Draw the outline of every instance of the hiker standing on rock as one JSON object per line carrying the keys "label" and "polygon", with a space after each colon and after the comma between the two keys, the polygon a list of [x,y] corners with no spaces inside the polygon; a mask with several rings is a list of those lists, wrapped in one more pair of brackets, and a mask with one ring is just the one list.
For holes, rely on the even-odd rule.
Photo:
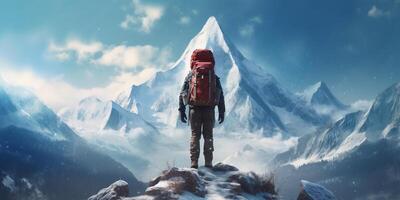
{"label": "hiker standing on rock", "polygon": [[191,139],[190,148],[191,168],[198,168],[198,162],[200,151],[200,141],[201,135],[203,135],[204,141],[204,151],[203,151],[206,167],[212,167],[213,151],[213,129],[215,121],[215,116],[214,109],[217,104],[218,106],[219,115],[218,120],[220,124],[224,121],[225,106],[223,93],[219,77],[215,75],[214,67],[215,63],[213,53],[207,49],[197,49],[193,51],[190,64],[191,70],[188,75],[187,75],[183,84],[179,98],[179,108],[181,121],[185,123],[187,122],[186,109],[186,105],[189,105],[189,120],[191,128]]}

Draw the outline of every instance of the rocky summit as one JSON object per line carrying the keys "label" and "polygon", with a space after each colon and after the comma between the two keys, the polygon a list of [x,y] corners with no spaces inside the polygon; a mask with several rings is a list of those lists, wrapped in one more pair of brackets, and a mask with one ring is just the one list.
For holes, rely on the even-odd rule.
{"label": "rocky summit", "polygon": [[[273,176],[261,176],[251,172],[241,172],[236,167],[218,162],[213,168],[200,167],[199,169],[181,168],[174,167],[167,170],[163,171],[161,175],[150,181],[148,186],[143,195],[132,197],[128,197],[128,183],[124,181],[120,180],[114,183],[108,187],[100,190],[96,195],[91,196],[88,200],[142,200],[181,199],[185,200],[210,199],[233,199],[237,200],[252,199],[258,200],[259,199],[270,200],[279,199],[273,180]],[[332,193],[326,189],[313,192],[311,196],[307,191],[315,191],[314,188],[320,187],[316,184],[308,182],[306,184],[314,187],[303,187],[308,189],[303,189],[299,195],[305,199],[311,199],[313,200],[319,196],[324,197],[329,196],[334,198]]]}

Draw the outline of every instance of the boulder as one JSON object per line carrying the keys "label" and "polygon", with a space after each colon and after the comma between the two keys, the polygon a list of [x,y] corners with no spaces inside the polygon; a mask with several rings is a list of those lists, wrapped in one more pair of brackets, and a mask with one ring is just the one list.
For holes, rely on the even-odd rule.
{"label": "boulder", "polygon": [[214,171],[220,171],[224,172],[233,171],[239,171],[239,169],[233,166],[219,162],[220,163],[215,164],[212,169]]}
{"label": "boulder", "polygon": [[318,184],[314,183],[304,180],[301,181],[302,187],[302,189],[298,196],[297,200],[334,200],[336,199],[332,192],[327,189],[324,187]]}
{"label": "boulder", "polygon": [[180,194],[184,191],[190,192],[198,196],[203,197],[206,193],[204,182],[199,176],[196,169],[180,168],[174,167],[170,169],[163,172],[162,175],[156,178],[150,182],[149,187],[144,193],[148,195],[153,195],[162,192],[167,191],[171,192],[175,194]]}
{"label": "boulder", "polygon": [[129,190],[128,183],[122,180],[119,180],[115,182],[108,187],[100,190],[97,194],[92,196],[87,199],[89,200],[120,200],[124,197],[127,197],[129,194]]}
{"label": "boulder", "polygon": [[278,197],[275,188],[272,176],[261,176],[251,172],[240,172],[236,167],[218,162],[213,168],[199,167],[199,169],[183,168],[178,168],[174,167],[167,170],[163,171],[161,175],[150,181],[148,186],[143,195],[132,197],[127,197],[128,193],[128,184],[124,181],[118,181],[114,183],[107,188],[101,190],[95,195],[89,198],[89,200],[155,200],[202,199],[230,199],[234,200],[241,199],[257,199],[274,200]]}
{"label": "boulder", "polygon": [[276,194],[275,188],[273,180],[273,177],[264,176],[260,176],[256,174],[253,172],[241,173],[243,172],[237,172],[229,176],[227,180],[230,182],[235,182],[240,184],[242,190],[247,193],[251,194],[255,194],[265,192],[265,193]]}

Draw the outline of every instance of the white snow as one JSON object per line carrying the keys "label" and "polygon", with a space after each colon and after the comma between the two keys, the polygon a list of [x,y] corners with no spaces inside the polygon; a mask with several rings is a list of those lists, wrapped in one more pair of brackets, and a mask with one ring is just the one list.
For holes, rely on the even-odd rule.
{"label": "white snow", "polygon": [[95,97],[90,97],[82,100],[79,103],[76,107],[68,109],[63,109],[59,114],[64,121],[66,122],[78,132],[84,134],[97,134],[103,130],[107,130],[108,129],[120,131],[120,132],[130,134],[128,133],[133,132],[132,134],[138,133],[140,128],[143,132],[156,132],[156,130],[148,123],[141,118],[138,114],[130,112],[126,110],[119,105],[112,101],[107,101],[105,102]]}
{"label": "white snow", "polygon": [[[188,125],[180,123],[178,113],[178,97],[182,83],[189,70],[189,62],[193,50],[200,48],[207,48],[213,51],[216,62],[216,73],[219,77],[224,91],[226,108],[225,121],[222,125],[216,124],[215,134],[215,161],[225,160],[237,164],[242,164],[245,169],[265,172],[264,161],[270,160],[275,154],[283,151],[295,144],[293,136],[297,136],[312,132],[315,127],[324,123],[324,118],[294,94],[283,88],[267,70],[244,57],[231,41],[226,37],[215,17],[210,17],[199,33],[191,40],[179,59],[168,70],[157,72],[151,80],[139,85],[133,85],[117,96],[114,101],[119,107],[111,103],[102,103],[95,99],[90,99],[73,109],[62,113],[63,119],[81,135],[92,143],[97,145],[106,151],[113,151],[110,155],[127,166],[126,161],[118,154],[134,154],[138,159],[147,161],[146,169],[134,167],[127,167],[138,177],[145,180],[157,174],[164,168],[166,163],[174,163],[179,166],[187,166],[189,162],[189,155],[188,150],[190,138],[190,131]],[[110,120],[110,109],[109,105],[121,114],[117,128],[104,130],[106,122]],[[254,150],[248,150],[242,151],[246,144],[251,144]],[[158,134],[148,128],[148,124],[158,129]],[[126,133],[126,129],[134,130],[134,134]],[[248,156],[246,164],[239,160]],[[295,126],[301,126],[301,131],[295,131]]]}
{"label": "white snow", "polygon": [[12,192],[16,191],[15,181],[8,175],[6,175],[2,180],[2,184]]}
{"label": "white snow", "polygon": [[23,183],[25,183],[27,188],[30,189],[34,186],[29,182],[30,181],[26,178],[23,178],[21,179]]}
{"label": "white snow", "polygon": [[37,132],[53,140],[64,140],[76,136],[73,132],[69,130],[59,117],[49,108],[45,105],[31,92],[23,88],[11,86],[4,82],[0,86],[0,106],[8,112],[0,116],[0,128],[6,127],[11,125]]}
{"label": "white snow", "polygon": [[312,85],[307,88],[302,92],[301,93],[297,93],[297,95],[302,96],[307,103],[310,104],[311,104],[311,100],[314,94],[320,89],[321,89],[322,82],[317,82],[316,84]]}
{"label": "white snow", "polygon": [[354,133],[346,137],[346,138],[340,146],[340,147],[326,156],[328,160],[330,158],[335,158],[340,156],[340,155],[349,151],[362,144],[366,139],[365,134],[361,133]]}
{"label": "white snow", "polygon": [[336,199],[332,192],[322,186],[305,180],[301,180],[301,181],[303,188],[310,197],[314,200],[334,200]]}
{"label": "white snow", "polygon": [[306,164],[322,161],[330,161],[340,159],[347,155],[347,153],[352,152],[365,142],[368,141],[373,142],[383,138],[387,138],[389,139],[399,137],[397,133],[398,127],[400,120],[400,84],[395,84],[377,96],[372,105],[370,105],[368,111],[361,111],[350,113],[337,121],[330,127],[325,130],[318,132],[307,139],[303,140],[292,152],[293,155],[289,155],[289,163],[297,167]]}
{"label": "white snow", "polygon": [[[298,101],[296,96],[287,91],[280,86],[275,79],[262,68],[253,62],[244,57],[236,47],[225,36],[215,17],[210,17],[199,33],[191,40],[181,56],[170,69],[162,72],[158,72],[151,80],[139,85],[134,85],[119,95],[115,101],[127,110],[137,113],[146,120],[154,124],[168,125],[174,127],[179,126],[177,109],[179,92],[182,83],[189,70],[189,64],[191,55],[194,50],[200,48],[207,48],[213,51],[216,61],[216,74],[220,77],[224,92],[226,104],[226,121],[223,126],[229,131],[236,130],[240,128],[253,131],[257,129],[262,129],[266,135],[273,135],[285,129],[278,115],[270,108],[271,104],[280,104],[277,99],[284,99],[289,102],[277,106],[299,117],[306,115],[316,121],[320,120],[318,115],[312,112],[312,109]],[[296,104],[299,112],[292,112],[292,104]],[[307,125],[313,122],[304,121]]]}

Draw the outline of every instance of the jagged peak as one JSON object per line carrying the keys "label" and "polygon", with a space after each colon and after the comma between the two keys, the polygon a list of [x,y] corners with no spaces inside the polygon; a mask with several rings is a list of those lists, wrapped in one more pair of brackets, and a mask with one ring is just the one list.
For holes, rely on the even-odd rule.
{"label": "jagged peak", "polygon": [[299,94],[303,96],[306,100],[306,101],[310,101],[313,95],[319,91],[323,90],[327,90],[329,91],[328,87],[326,85],[323,81],[320,81],[308,87],[302,92],[298,93]]}
{"label": "jagged peak", "polygon": [[202,32],[210,34],[223,34],[222,30],[217,20],[214,16],[210,16],[202,28],[200,32],[200,33]]}
{"label": "jagged peak", "polygon": [[[374,104],[376,104],[377,101],[383,101],[380,99],[386,99],[391,98],[392,100],[394,96],[395,97],[400,98],[400,82],[399,82],[392,85],[386,89],[381,93],[379,94],[375,100]],[[384,102],[392,102],[388,100]]]}
{"label": "jagged peak", "polygon": [[325,82],[321,81],[320,81],[315,84],[309,87],[309,90],[313,92],[314,93],[318,92],[319,91],[330,91]]}
{"label": "jagged peak", "polygon": [[365,119],[362,123],[362,125],[360,128],[360,132],[365,132],[368,140],[374,141],[382,137],[386,137],[392,133],[397,132],[396,128],[398,121],[400,118],[400,82],[392,85],[386,89],[376,97],[373,103],[370,107],[368,111],[365,115]]}
{"label": "jagged peak", "polygon": [[210,16],[204,25],[199,33],[192,39],[187,47],[185,52],[184,55],[187,54],[191,54],[191,52],[195,49],[207,48],[213,50],[215,50],[216,45],[223,49],[224,52],[228,52],[230,48],[225,40],[224,34],[217,20],[214,16]]}
{"label": "jagged peak", "polygon": [[305,89],[303,92],[297,93],[299,95],[308,103],[310,104],[331,105],[335,106],[339,108],[345,108],[346,106],[338,100],[328,87],[326,83],[322,81],[320,81]]}
{"label": "jagged peak", "polygon": [[396,83],[389,88],[393,88],[391,89],[398,94],[400,94],[400,82]]}
{"label": "jagged peak", "polygon": [[321,81],[320,81],[315,84],[318,86],[320,87],[318,88],[327,88],[327,86],[325,82]]}

